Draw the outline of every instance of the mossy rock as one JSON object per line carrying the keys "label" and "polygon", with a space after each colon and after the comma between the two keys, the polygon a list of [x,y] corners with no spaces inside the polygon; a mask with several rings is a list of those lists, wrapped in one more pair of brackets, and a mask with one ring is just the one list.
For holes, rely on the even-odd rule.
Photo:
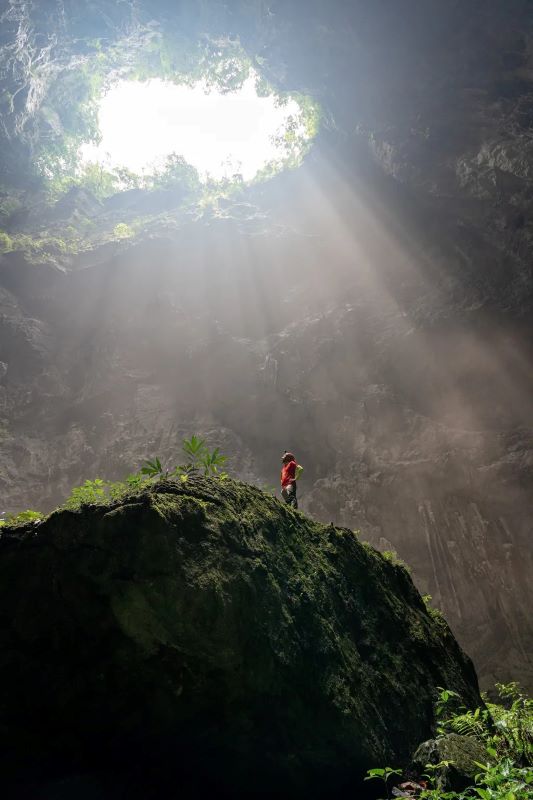
{"label": "mossy rock", "polygon": [[435,772],[435,786],[442,791],[461,791],[474,784],[475,775],[480,772],[480,768],[475,762],[486,763],[487,755],[484,745],[475,737],[450,733],[422,743],[417,749],[413,757],[409,771],[421,776],[426,770],[427,763],[434,765],[444,762],[451,762],[448,766],[444,766]]}
{"label": "mossy rock", "polygon": [[363,796],[361,779],[366,770],[377,765],[405,763],[417,745],[433,733],[436,686],[446,686],[458,692],[469,707],[481,704],[474,669],[447,628],[432,621],[407,571],[360,542],[352,531],[318,524],[258,489],[239,482],[194,478],[183,484],[166,480],[119,503],[58,512],[22,533],[3,527],[0,542],[0,677],[5,688],[0,704],[1,773],[16,782],[23,771],[55,775],[95,768],[134,775],[132,797],[169,797],[168,791],[208,789],[229,797],[271,794],[298,796]]}

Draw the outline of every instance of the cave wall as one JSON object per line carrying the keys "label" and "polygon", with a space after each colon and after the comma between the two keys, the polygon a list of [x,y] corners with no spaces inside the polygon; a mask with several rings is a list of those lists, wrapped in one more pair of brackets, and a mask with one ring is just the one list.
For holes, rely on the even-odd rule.
{"label": "cave wall", "polygon": [[[533,26],[529,2],[428,3],[405,0],[394,3],[310,3],[184,4],[179,15],[169,3],[139,3],[143,16],[184,25],[188,31],[237,34],[276,85],[308,91],[324,105],[324,128],[304,168],[248,190],[243,197],[134,243],[109,245],[64,264],[30,264],[22,253],[7,253],[0,261],[0,510],[15,511],[27,506],[50,509],[86,477],[120,478],[152,455],[175,463],[181,438],[196,430],[229,454],[231,472],[262,485],[276,485],[280,450],[290,446],[306,468],[301,486],[303,509],[320,519],[360,528],[364,537],[383,549],[395,549],[412,567],[417,584],[445,612],[463,646],[474,659],[483,684],[514,678],[532,686],[531,501],[533,494],[531,197],[533,154]],[[65,38],[76,20],[75,3],[57,29]],[[45,23],[53,31],[59,4],[50,3]],[[119,18],[95,16],[95,24],[115,29]],[[67,225],[76,216],[76,203],[63,216]],[[14,148],[13,132],[3,130]]]}

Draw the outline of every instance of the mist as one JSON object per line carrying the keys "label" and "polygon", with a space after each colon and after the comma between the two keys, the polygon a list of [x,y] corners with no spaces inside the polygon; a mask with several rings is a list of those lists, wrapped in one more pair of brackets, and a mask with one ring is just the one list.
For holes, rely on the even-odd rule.
{"label": "mist", "polygon": [[[167,188],[152,195],[136,187],[101,199],[92,189],[74,187],[44,208],[30,180],[22,181],[28,142],[8,126],[24,113],[15,107],[6,124],[3,180],[25,184],[15,192],[19,208],[4,215],[6,236],[44,236],[43,230],[97,230],[141,220],[126,241],[107,239],[52,258],[29,258],[22,245],[2,254],[0,264],[0,511],[14,513],[33,507],[48,513],[86,478],[121,479],[150,457],[174,464],[183,438],[196,432],[227,455],[230,474],[261,487],[278,486],[280,453],[293,449],[304,468],[300,508],[317,520],[360,530],[361,537],[383,550],[394,550],[411,566],[416,586],[445,612],[456,635],[475,662],[483,686],[511,678],[532,686],[531,514],[533,447],[530,191],[531,152],[523,145],[524,107],[531,97],[530,61],[531,25],[521,34],[519,7],[514,22],[497,2],[479,25],[500,40],[491,57],[465,24],[466,10],[440,8],[432,17],[416,3],[401,3],[404,12],[338,4],[305,15],[301,8],[274,11],[270,40],[259,25],[235,22],[244,48],[268,61],[270,79],[285,90],[305,91],[323,106],[323,125],[302,165],[201,206],[174,206]],[[50,65],[65,65],[72,29],[62,28],[57,18],[16,20],[13,3],[2,18],[6,31],[54,26],[65,53]],[[235,33],[228,20],[207,20],[190,12],[186,28]],[[514,53],[516,65],[503,67],[498,54]],[[143,4],[148,17],[155,7],[170,15],[165,4]],[[515,121],[501,133],[504,110]]]}

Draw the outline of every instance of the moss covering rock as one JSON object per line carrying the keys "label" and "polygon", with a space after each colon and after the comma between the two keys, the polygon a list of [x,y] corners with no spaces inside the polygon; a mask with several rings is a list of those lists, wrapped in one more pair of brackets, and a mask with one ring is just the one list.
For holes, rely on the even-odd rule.
{"label": "moss covering rock", "polygon": [[433,732],[435,686],[453,687],[471,707],[480,704],[475,672],[446,625],[434,623],[405,569],[360,542],[352,531],[317,524],[258,489],[242,483],[194,478],[183,484],[165,480],[118,503],[55,512],[41,525],[2,529],[0,541],[0,677],[5,688],[0,703],[1,773],[15,783],[23,772],[42,778],[95,768],[129,776],[130,797],[167,797],[169,790],[209,789],[232,797],[274,792],[306,797],[355,792],[366,769],[377,765],[406,763],[410,753]]}
{"label": "moss covering rock", "polygon": [[452,790],[461,791],[472,785],[476,775],[480,773],[479,763],[487,763],[487,754],[483,743],[474,737],[450,733],[422,743],[418,748],[413,757],[411,769],[417,776],[422,775],[426,770],[428,764],[434,765],[443,764],[440,768],[436,770],[435,779],[435,787],[443,792]]}

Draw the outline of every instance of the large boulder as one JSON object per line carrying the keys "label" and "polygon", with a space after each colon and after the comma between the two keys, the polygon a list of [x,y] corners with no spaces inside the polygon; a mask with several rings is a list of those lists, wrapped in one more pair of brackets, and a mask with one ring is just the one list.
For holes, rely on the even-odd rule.
{"label": "large boulder", "polygon": [[123,775],[128,798],[181,796],[204,788],[232,798],[264,793],[307,797],[361,793],[361,778],[368,767],[406,763],[411,752],[433,732],[436,686],[446,686],[459,692],[469,707],[480,703],[475,671],[443,620],[430,617],[405,568],[385,558],[351,531],[318,524],[256,488],[242,483],[194,478],[184,484],[166,480],[120,502],[55,513],[39,526],[3,528],[0,543],[0,680],[0,764],[3,780],[18,788],[22,774],[33,781],[33,798],[48,780],[84,773]]}

